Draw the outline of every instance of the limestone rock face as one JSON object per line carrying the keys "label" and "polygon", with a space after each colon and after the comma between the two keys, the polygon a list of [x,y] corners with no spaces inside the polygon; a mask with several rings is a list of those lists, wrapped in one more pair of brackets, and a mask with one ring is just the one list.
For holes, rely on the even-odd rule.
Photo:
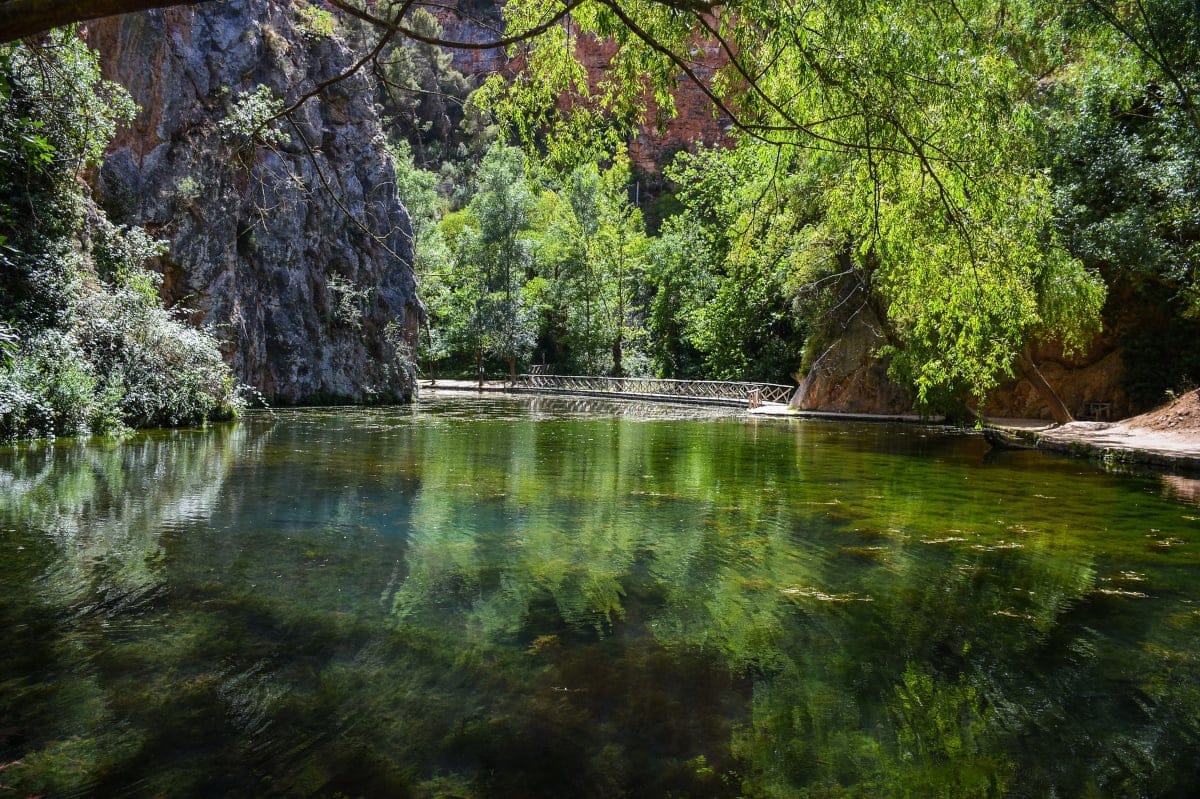
{"label": "limestone rock face", "polygon": [[898,414],[912,412],[912,401],[907,391],[887,376],[887,364],[874,357],[884,341],[878,330],[878,323],[867,309],[863,309],[851,320],[843,331],[816,360],[800,383],[790,403],[795,409],[847,413]]}
{"label": "limestone rock face", "polygon": [[[495,41],[501,34],[504,28],[501,2],[469,0],[453,0],[429,9],[443,29],[443,38],[448,41],[468,43],[479,45]],[[493,73],[506,71],[510,65],[510,60],[503,48],[464,47],[450,50],[454,68],[465,75],[482,79]]]}
{"label": "limestone rock face", "polygon": [[[1089,419],[1093,416],[1091,409],[1096,402],[1106,405],[1104,420],[1124,418],[1136,411],[1122,387],[1123,353],[1106,337],[1098,337],[1085,353],[1069,357],[1064,354],[1061,346],[1051,343],[1039,347],[1033,356],[1039,370],[1076,419]],[[1052,419],[1049,408],[1029,380],[1020,377],[1002,383],[988,398],[980,410],[986,417]]]}
{"label": "limestone rock face", "polygon": [[[908,391],[887,375],[887,363],[875,355],[885,343],[877,321],[868,310],[859,313],[833,341],[816,361],[800,384],[790,404],[797,409],[857,413],[897,414],[913,412],[913,401]],[[1068,357],[1057,343],[1044,344],[1033,354],[1040,371],[1076,418],[1087,418],[1094,403],[1104,402],[1108,418],[1117,419],[1129,415],[1132,405],[1121,387],[1122,353],[1109,336],[1101,336],[1082,354]],[[984,416],[1000,418],[1052,419],[1045,401],[1026,378],[1014,378],[1001,383],[978,409]],[[976,400],[967,397],[967,406],[976,407]]]}
{"label": "limestone rock face", "polygon": [[315,85],[348,69],[355,57],[337,36],[324,35],[290,6],[259,0],[229,0],[121,16],[90,25],[89,42],[100,51],[105,77],[126,86],[142,109],[133,126],[118,136],[95,180],[97,194],[115,222],[141,225],[170,244],[162,263],[164,300],[190,309],[192,322],[212,326],[238,378],[280,403],[326,400],[398,400],[411,396],[412,374],[405,351],[414,347],[422,311],[416,296],[409,217],[396,196],[395,178],[367,80],[359,75],[335,84],[264,134],[226,123],[246,95],[274,96],[290,104]]}

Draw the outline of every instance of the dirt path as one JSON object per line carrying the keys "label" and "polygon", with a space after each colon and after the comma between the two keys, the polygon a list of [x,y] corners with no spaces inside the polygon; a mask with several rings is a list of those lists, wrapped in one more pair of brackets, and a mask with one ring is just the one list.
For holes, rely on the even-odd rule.
{"label": "dirt path", "polygon": [[1040,449],[1101,458],[1106,461],[1125,462],[1200,470],[1200,390],[1194,390],[1151,412],[1114,423],[1079,422],[1033,429],[1027,424],[1008,424],[1002,419],[994,420],[993,425]]}

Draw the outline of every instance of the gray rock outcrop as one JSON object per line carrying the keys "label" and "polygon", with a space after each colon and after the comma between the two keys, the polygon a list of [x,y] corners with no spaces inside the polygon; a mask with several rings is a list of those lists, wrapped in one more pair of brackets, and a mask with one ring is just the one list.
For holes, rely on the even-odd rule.
{"label": "gray rock outcrop", "polygon": [[210,326],[221,341],[223,353],[239,378],[276,402],[398,400],[411,396],[411,357],[423,313],[416,297],[409,218],[396,196],[395,179],[368,80],[360,75],[336,83],[285,119],[255,132],[253,123],[234,124],[231,117],[255,118],[253,95],[267,104],[274,98],[290,104],[318,83],[344,72],[356,59],[337,35],[329,35],[297,6],[257,0],[229,0],[127,15],[89,25],[89,42],[100,50],[105,76],[127,87],[142,109],[133,126],[118,136],[95,180],[97,196],[115,222],[141,225],[170,244],[162,262],[164,300],[189,309],[193,323]]}

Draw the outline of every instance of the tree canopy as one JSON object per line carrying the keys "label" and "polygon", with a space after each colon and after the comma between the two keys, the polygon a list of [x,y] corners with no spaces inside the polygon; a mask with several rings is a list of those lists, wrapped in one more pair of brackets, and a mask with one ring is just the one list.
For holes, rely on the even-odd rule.
{"label": "tree canopy", "polygon": [[[1045,337],[1082,347],[1098,327],[1103,288],[1063,247],[1054,228],[1050,185],[1039,160],[1033,118],[1039,78],[1011,52],[1027,28],[1002,5],[984,0],[952,6],[919,0],[899,3],[731,3],[718,6],[599,0],[571,7],[571,24],[537,32],[547,13],[538,3],[510,4],[506,9],[510,32],[530,31],[524,55],[528,68],[515,83],[494,78],[486,98],[520,132],[547,128],[547,98],[570,89],[620,117],[640,113],[648,91],[658,109],[670,112],[675,81],[694,74],[697,50],[714,47],[725,65],[713,81],[700,81],[714,105],[729,118],[738,147],[710,158],[727,162],[722,215],[733,231],[725,266],[758,276],[783,269],[793,285],[835,292],[846,317],[870,307],[880,319],[894,374],[914,386],[919,404],[939,404],[965,391],[982,397],[1015,368],[1030,344]],[[613,37],[618,45],[604,80],[593,93],[581,83],[570,38],[588,34]]]}
{"label": "tree canopy", "polygon": [[[329,1],[380,38],[355,67],[377,62],[395,39],[419,43],[437,63],[436,47],[507,48],[520,69],[515,78],[495,75],[472,98],[562,175],[611,156],[625,126],[671,115],[678,82],[693,79],[726,124],[734,145],[677,165],[685,212],[662,230],[676,242],[693,233],[686,226],[717,223],[682,263],[661,250],[641,300],[649,326],[666,336],[650,345],[660,369],[692,350],[712,373],[733,374],[753,349],[744,343],[761,335],[785,339],[806,328],[809,352],[862,313],[876,322],[893,375],[912,387],[919,405],[946,407],[969,395],[984,397],[1006,376],[1022,374],[1044,391],[1057,418],[1070,416],[1039,374],[1033,355],[1038,344],[1054,340],[1069,350],[1085,348],[1099,329],[1109,266],[1126,273],[1136,261],[1188,316],[1196,307],[1191,145],[1197,121],[1196,16],[1183,0],[1044,2],[1040,0],[809,2],[632,0],[514,0],[503,7],[504,26],[491,37],[457,42],[429,20],[425,2]],[[601,80],[591,84],[574,44],[588,35],[616,43]],[[1,1],[0,39],[13,36],[24,0]],[[710,275],[717,283],[688,285],[695,311],[677,308],[684,275]],[[40,3],[42,19],[79,18],[75,3]],[[110,13],[159,4],[130,2],[103,5]],[[700,198],[715,173],[725,181]],[[711,79],[700,74],[711,64],[721,65]]]}
{"label": "tree canopy", "polygon": [[[1039,75],[1024,55],[1029,19],[989,0],[952,5],[933,2],[671,4],[646,0],[583,0],[565,3],[516,2],[506,5],[503,37],[525,66],[515,81],[495,75],[474,101],[491,109],[529,144],[546,146],[559,164],[586,160],[596,152],[585,132],[641,118],[649,105],[670,115],[677,81],[693,78],[730,124],[736,150],[711,155],[711,162],[729,161],[720,212],[733,234],[723,245],[721,270],[744,273],[728,299],[694,316],[752,313],[745,287],[773,273],[794,289],[836,296],[813,306],[838,309],[841,322],[869,308],[879,320],[894,375],[913,387],[919,405],[944,405],[965,392],[982,397],[1018,368],[1037,373],[1028,352],[1039,339],[1058,339],[1069,348],[1085,346],[1097,329],[1104,294],[1101,282],[1064,248],[1055,227],[1052,193],[1035,136]],[[589,86],[572,41],[587,34],[615,40],[616,49],[599,85]],[[452,44],[408,27],[409,5],[399,5],[387,19],[339,1],[343,11],[385,29],[435,44]],[[724,64],[713,80],[699,80],[695,64],[706,47]],[[565,94],[581,97],[566,113],[557,100]],[[1063,418],[1070,415],[1060,401],[1053,409]]]}

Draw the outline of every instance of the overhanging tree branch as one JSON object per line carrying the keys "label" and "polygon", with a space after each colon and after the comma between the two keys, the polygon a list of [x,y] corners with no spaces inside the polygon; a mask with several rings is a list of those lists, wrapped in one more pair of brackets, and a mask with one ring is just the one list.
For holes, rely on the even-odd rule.
{"label": "overhanging tree branch", "polygon": [[42,33],[54,28],[77,22],[150,9],[184,5],[195,5],[198,0],[78,0],[0,0],[0,44],[6,43]]}

